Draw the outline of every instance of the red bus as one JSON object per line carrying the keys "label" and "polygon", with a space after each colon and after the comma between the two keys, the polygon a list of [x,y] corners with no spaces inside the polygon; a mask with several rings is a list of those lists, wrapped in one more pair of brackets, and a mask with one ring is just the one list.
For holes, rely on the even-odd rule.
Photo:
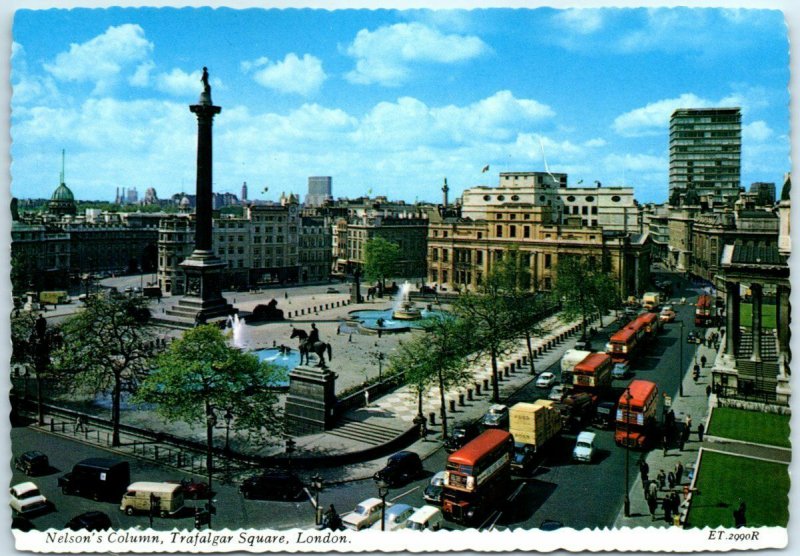
{"label": "red bus", "polygon": [[607,353],[597,352],[589,355],[574,367],[573,374],[573,385],[575,391],[583,391],[593,394],[601,394],[611,386],[612,376],[611,378],[612,358]]}
{"label": "red bus", "polygon": [[497,429],[489,429],[449,456],[446,465],[442,497],[442,508],[445,518],[464,523],[472,521],[482,514],[492,510],[495,505],[506,493],[511,474],[511,464],[514,452],[514,438],[508,431]]}
{"label": "red bus", "polygon": [[711,296],[706,294],[699,296],[696,306],[695,315],[695,326],[710,326],[713,316],[713,305]]}
{"label": "red bus", "polygon": [[620,396],[616,416],[616,424],[615,441],[618,445],[636,448],[644,448],[653,435],[656,423],[656,416],[658,401],[658,389],[656,384],[650,381],[636,379],[632,381],[628,387]]}
{"label": "red bus", "polygon": [[639,325],[644,327],[646,333],[645,338],[649,341],[655,340],[661,328],[661,322],[657,313],[645,313],[637,318]]}
{"label": "red bus", "polygon": [[607,350],[611,355],[613,362],[623,362],[633,360],[648,341],[654,340],[660,330],[661,324],[657,313],[643,313],[623,328],[615,333],[611,336],[607,345]]}

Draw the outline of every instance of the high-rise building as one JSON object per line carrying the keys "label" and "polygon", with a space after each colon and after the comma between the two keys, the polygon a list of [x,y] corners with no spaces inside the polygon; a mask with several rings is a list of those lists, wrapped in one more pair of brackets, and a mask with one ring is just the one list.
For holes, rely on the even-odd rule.
{"label": "high-rise building", "polygon": [[308,193],[305,199],[305,206],[310,207],[322,206],[326,200],[332,199],[332,177],[327,176],[308,177]]}
{"label": "high-rise building", "polygon": [[243,202],[247,201],[248,195],[248,188],[246,180],[242,185],[241,192],[241,201]]}
{"label": "high-rise building", "polygon": [[711,203],[723,202],[727,199],[737,199],[740,189],[741,147],[741,112],[739,107],[698,109],[682,108],[674,111],[670,119],[669,164],[669,191],[671,204],[677,204],[680,194],[689,194],[693,199],[707,197]]}

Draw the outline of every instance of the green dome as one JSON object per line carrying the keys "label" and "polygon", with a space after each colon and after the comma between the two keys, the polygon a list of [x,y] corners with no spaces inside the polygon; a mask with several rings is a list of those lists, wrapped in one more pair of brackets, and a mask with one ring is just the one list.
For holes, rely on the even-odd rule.
{"label": "green dome", "polygon": [[74,196],[71,190],[62,182],[54,192],[51,198],[51,201],[67,201],[74,202]]}

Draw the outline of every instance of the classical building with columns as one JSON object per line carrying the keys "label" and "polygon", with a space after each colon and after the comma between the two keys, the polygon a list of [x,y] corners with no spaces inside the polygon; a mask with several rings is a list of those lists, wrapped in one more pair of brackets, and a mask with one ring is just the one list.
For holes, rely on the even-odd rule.
{"label": "classical building with columns", "polygon": [[[791,288],[788,261],[791,245],[789,230],[790,207],[789,202],[790,178],[787,174],[778,208],[779,234],[777,243],[761,244],[746,243],[737,240],[724,246],[717,281],[723,284],[726,298],[725,336],[712,373],[713,389],[719,398],[735,398],[780,405],[788,405],[790,396],[790,299]],[[749,292],[752,309],[752,320],[749,326],[741,326],[741,293],[746,287]],[[763,308],[768,303],[775,305],[776,329],[763,328]]]}

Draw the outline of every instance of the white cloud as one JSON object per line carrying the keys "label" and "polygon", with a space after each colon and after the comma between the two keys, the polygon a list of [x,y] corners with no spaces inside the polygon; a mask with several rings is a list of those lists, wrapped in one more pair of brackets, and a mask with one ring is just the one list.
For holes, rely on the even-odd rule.
{"label": "white cloud", "polygon": [[95,93],[103,93],[118,79],[120,74],[148,58],[153,49],[153,44],[145,38],[144,30],[137,24],[125,24],[110,27],[103,33],[81,44],[71,44],[68,52],[59,53],[53,62],[44,64],[45,69],[57,79],[66,81],[91,82],[95,83]]}
{"label": "white cloud", "polygon": [[666,157],[643,154],[611,154],[603,158],[603,162],[606,168],[611,171],[620,174],[623,170],[641,173],[656,171],[665,172],[668,167],[668,161]]}
{"label": "white cloud", "polygon": [[762,120],[758,120],[742,126],[742,136],[743,142],[750,143],[750,142],[759,143],[763,142],[770,138],[773,134],[772,129]]}
{"label": "white cloud", "polygon": [[264,87],[284,93],[295,93],[304,96],[308,96],[317,92],[327,77],[323,69],[321,60],[309,54],[304,54],[302,58],[293,53],[288,53],[282,61],[271,62],[266,58],[260,58],[252,62],[243,61],[240,65],[245,74],[256,69],[253,77],[256,82]]}
{"label": "white cloud", "polygon": [[11,57],[12,61],[16,57],[24,55],[24,49],[23,45],[15,41],[12,41]]}
{"label": "white cloud", "polygon": [[240,62],[240,68],[243,73],[249,73],[253,69],[262,66],[266,65],[270,60],[266,57],[262,57],[251,61],[244,61]]}
{"label": "white cloud", "polygon": [[597,148],[606,146],[607,142],[601,138],[593,138],[583,143],[584,146],[590,148]]}
{"label": "white cloud", "polygon": [[594,33],[603,27],[604,19],[601,11],[592,9],[568,9],[560,12],[554,17],[554,21],[559,25],[569,31],[583,35]]}
{"label": "white cloud", "polygon": [[660,100],[618,116],[614,121],[612,126],[615,131],[621,135],[631,137],[662,134],[668,126],[670,116],[675,109],[682,108],[702,108],[715,105],[710,101],[690,93],[686,93],[676,98]]}
{"label": "white cloud", "polygon": [[198,93],[202,90],[201,79],[201,71],[197,70],[193,72],[188,73],[178,68],[174,68],[168,73],[161,73],[156,76],[155,81],[155,87],[159,90],[174,96],[184,96]]}
{"label": "white cloud", "polygon": [[129,77],[128,81],[131,86],[140,87],[146,87],[150,82],[150,72],[154,69],[155,65],[152,61],[148,60],[137,66],[134,73]]}
{"label": "white cloud", "polygon": [[471,59],[488,52],[489,48],[478,36],[452,34],[446,35],[436,29],[417,22],[412,22],[380,27],[374,31],[363,29],[359,31],[351,44],[346,47],[345,52],[357,60],[355,69],[346,74],[346,78],[352,83],[367,84],[376,83],[387,86],[396,86],[406,81],[410,76],[410,65],[417,63],[436,63],[449,64]]}

